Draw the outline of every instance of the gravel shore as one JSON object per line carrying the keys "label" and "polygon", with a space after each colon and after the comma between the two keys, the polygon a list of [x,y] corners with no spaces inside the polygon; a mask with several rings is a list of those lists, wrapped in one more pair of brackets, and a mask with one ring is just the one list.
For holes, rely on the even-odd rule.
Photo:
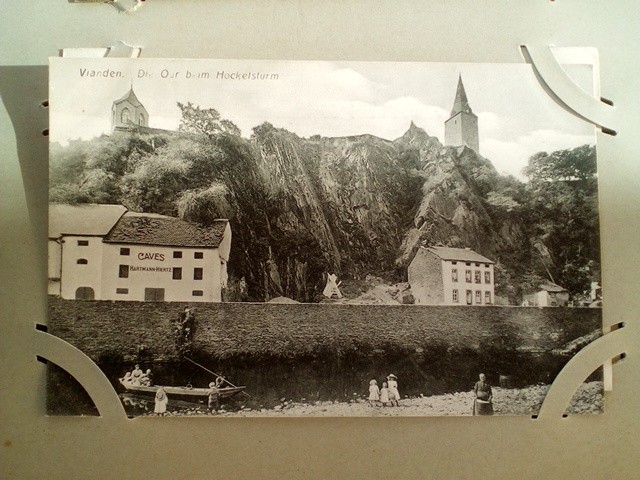
{"label": "gravel shore", "polygon": [[[388,407],[372,406],[364,399],[360,398],[347,402],[335,402],[329,401],[306,403],[286,400],[272,409],[254,409],[242,408],[238,411],[219,410],[214,416],[269,417],[286,417],[329,416],[333,417],[386,416],[469,416],[472,412],[474,394],[471,391],[425,397],[403,398],[398,407]],[[537,413],[549,388],[549,385],[536,385],[518,389],[507,389],[493,386],[493,402],[495,415],[531,415]],[[603,382],[596,381],[582,384],[574,396],[567,414],[601,413],[603,408]],[[173,415],[202,415],[204,411],[194,410],[173,412]]]}

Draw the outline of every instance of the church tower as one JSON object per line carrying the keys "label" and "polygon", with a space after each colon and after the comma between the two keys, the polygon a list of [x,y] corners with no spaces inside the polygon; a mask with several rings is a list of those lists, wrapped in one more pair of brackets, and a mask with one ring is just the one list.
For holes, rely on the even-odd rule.
{"label": "church tower", "polygon": [[119,99],[113,102],[112,109],[112,131],[117,130],[130,130],[139,127],[148,127],[148,123],[149,117],[148,112],[136,96],[131,87],[129,92]]}
{"label": "church tower", "polygon": [[478,118],[472,111],[469,105],[461,77],[459,76],[455,99],[449,119],[445,121],[445,145],[458,146],[465,145],[471,148],[477,153],[479,152]]}

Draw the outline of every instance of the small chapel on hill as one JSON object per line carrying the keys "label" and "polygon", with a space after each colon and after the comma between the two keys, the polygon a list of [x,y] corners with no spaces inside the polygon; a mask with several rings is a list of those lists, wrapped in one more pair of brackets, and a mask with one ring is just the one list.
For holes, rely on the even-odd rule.
{"label": "small chapel on hill", "polygon": [[140,134],[169,134],[174,135],[179,133],[174,131],[149,127],[149,120],[150,116],[142,102],[140,101],[131,87],[125,95],[114,101],[112,105],[111,132],[119,131]]}
{"label": "small chapel on hill", "polygon": [[130,90],[124,96],[119,99],[114,101],[112,107],[112,130],[122,129],[127,130],[133,127],[148,127],[149,114],[143,104],[139,100],[131,87]]}

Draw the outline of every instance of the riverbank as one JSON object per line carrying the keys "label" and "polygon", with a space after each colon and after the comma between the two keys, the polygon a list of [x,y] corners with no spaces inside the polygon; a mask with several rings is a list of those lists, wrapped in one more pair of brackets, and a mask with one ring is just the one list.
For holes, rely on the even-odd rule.
{"label": "riverbank", "polygon": [[[356,398],[348,402],[334,402],[330,401],[307,403],[283,399],[281,404],[272,409],[251,409],[240,407],[239,411],[227,411],[220,409],[213,415],[229,417],[298,417],[317,416],[340,417],[403,416],[471,416],[474,394],[470,391],[425,397],[403,398],[398,407],[372,407],[364,398]],[[532,415],[537,413],[549,388],[549,385],[536,385],[518,389],[493,388],[493,397],[495,415]],[[601,413],[603,408],[603,384],[599,380],[582,384],[574,396],[568,410],[569,414]],[[206,412],[202,409],[180,409],[171,414],[175,416],[201,415]]]}

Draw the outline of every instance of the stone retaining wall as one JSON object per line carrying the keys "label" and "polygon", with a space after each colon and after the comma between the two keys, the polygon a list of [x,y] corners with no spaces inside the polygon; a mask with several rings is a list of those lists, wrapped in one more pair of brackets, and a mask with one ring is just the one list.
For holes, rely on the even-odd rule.
{"label": "stone retaining wall", "polygon": [[197,353],[219,359],[280,357],[293,358],[326,354],[339,356],[349,353],[380,351],[480,350],[489,348],[501,351],[552,351],[601,327],[601,309],[502,307],[481,307],[345,305],[317,304],[240,304],[236,303],[204,304],[91,301],[72,301],[49,297],[49,331],[81,349],[95,361],[102,361],[112,355],[129,361],[142,356],[151,361],[178,360],[176,325],[185,307],[193,307],[195,316],[194,349]]}

